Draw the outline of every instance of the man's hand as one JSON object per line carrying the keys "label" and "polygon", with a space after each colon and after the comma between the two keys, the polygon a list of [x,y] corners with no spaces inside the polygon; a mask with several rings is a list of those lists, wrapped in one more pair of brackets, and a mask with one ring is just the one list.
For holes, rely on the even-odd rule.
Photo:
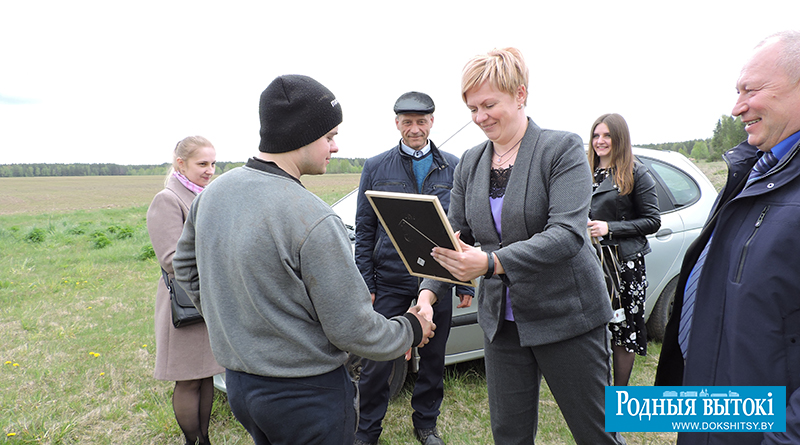
{"label": "man's hand", "polygon": [[411,308],[408,312],[414,315],[419,321],[422,327],[423,331],[422,341],[420,343],[417,347],[421,348],[430,341],[430,338],[433,338],[436,325],[430,320],[425,317],[421,312],[421,307],[418,305]]}
{"label": "man's hand", "polygon": [[457,305],[457,308],[461,308],[470,307],[473,297],[473,295],[467,294],[458,294],[458,296],[460,300],[460,304]]}

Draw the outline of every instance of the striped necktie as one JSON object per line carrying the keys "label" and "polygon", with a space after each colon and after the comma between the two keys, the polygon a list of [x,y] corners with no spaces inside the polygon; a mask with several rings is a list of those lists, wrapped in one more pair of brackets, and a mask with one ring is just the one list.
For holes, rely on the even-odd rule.
{"label": "striped necktie", "polygon": [[711,237],[706,244],[690,274],[689,279],[687,282],[684,294],[684,301],[682,307],[679,328],[678,340],[684,360],[686,360],[688,349],[688,344],[696,298],[698,282],[711,242]]}
{"label": "striped necktie", "polygon": [[749,176],[748,180],[748,184],[753,181],[759,178],[769,171],[773,167],[777,164],[779,160],[771,151],[768,151],[763,153],[763,154],[754,166]]}
{"label": "striped necktie", "polygon": [[[684,300],[681,312],[678,340],[684,360],[687,358],[689,335],[690,334],[697,291],[697,287],[702,270],[709,248],[711,241],[711,237],[706,244],[690,274],[684,293]],[[753,168],[748,178],[748,184],[753,181],[761,177],[777,164],[779,160],[771,151],[763,153]]]}

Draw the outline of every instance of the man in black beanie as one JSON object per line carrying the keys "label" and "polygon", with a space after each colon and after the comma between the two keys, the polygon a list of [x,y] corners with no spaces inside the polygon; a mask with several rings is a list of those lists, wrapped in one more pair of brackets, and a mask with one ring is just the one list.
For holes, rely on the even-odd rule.
{"label": "man in black beanie", "polygon": [[342,116],[341,105],[329,90],[308,76],[290,75],[277,77],[260,95],[261,136],[260,152],[245,165],[224,174],[209,185],[193,202],[173,260],[176,279],[188,292],[207,323],[212,351],[218,363],[225,367],[230,408],[257,444],[353,444],[356,426],[355,387],[344,365],[348,352],[384,361],[402,354],[413,345],[424,346],[433,335],[434,324],[423,317],[418,306],[389,320],[372,310],[369,293],[354,264],[348,234],[343,222],[327,204],[304,188],[299,179],[304,174],[324,174],[331,155],[339,150],[334,141]]}
{"label": "man in black beanie", "polygon": [[[433,124],[434,101],[427,94],[413,91],[401,95],[394,104],[395,122],[402,139],[395,147],[367,160],[363,169],[359,189],[356,220],[356,262],[373,298],[375,311],[388,318],[402,314],[417,296],[419,279],[410,275],[375,213],[365,194],[366,190],[373,190],[437,195],[446,213],[449,206],[454,171],[459,159],[455,156],[439,150],[428,137]],[[412,416],[415,437],[425,445],[445,445],[437,429],[437,420],[443,397],[443,378],[445,349],[449,333],[452,314],[452,298],[450,294],[436,303],[435,310],[428,301],[419,301],[426,317],[431,317],[438,328],[437,335],[426,348],[419,351],[420,359],[419,370],[411,402],[414,412]],[[382,422],[386,412],[390,396],[389,379],[396,361],[364,360],[359,385],[361,403],[359,429],[356,435],[356,445],[376,444],[382,431]],[[459,307],[469,307],[474,290],[470,287],[458,286],[457,293],[461,300]]]}

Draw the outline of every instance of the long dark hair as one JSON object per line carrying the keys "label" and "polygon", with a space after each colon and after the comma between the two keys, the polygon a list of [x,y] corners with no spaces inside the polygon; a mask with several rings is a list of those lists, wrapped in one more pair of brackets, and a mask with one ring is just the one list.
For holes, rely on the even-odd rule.
{"label": "long dark hair", "polygon": [[[592,141],[594,137],[594,131],[599,124],[604,123],[608,127],[612,143],[610,155],[611,157],[609,168],[613,175],[613,181],[618,187],[620,195],[626,195],[632,192],[634,184],[633,171],[634,164],[629,130],[626,121],[621,115],[614,113],[609,113],[601,116],[595,121],[591,128],[589,141]],[[592,146],[588,151],[588,159],[592,171],[594,171],[600,160]]]}

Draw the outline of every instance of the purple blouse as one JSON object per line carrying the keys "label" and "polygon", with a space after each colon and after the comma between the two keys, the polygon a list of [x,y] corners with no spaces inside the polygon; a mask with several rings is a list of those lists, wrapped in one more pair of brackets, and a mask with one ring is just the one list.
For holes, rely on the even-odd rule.
{"label": "purple blouse", "polygon": [[[489,196],[491,211],[495,223],[495,227],[502,244],[502,210],[505,190],[510,176],[513,165],[511,165],[505,169],[492,169],[490,176],[490,192]],[[506,288],[505,320],[514,321],[514,317],[510,297],[510,291]]]}

